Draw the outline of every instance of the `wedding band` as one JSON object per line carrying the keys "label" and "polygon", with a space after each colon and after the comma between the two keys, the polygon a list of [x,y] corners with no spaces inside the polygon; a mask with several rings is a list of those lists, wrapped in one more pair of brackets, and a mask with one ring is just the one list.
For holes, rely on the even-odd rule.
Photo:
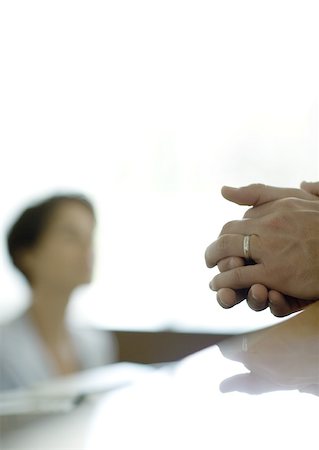
{"label": "wedding band", "polygon": [[248,340],[246,336],[243,336],[242,341],[242,350],[243,352],[247,352],[248,350]]}
{"label": "wedding band", "polygon": [[244,258],[247,260],[251,260],[250,247],[250,240],[251,236],[249,235],[245,235],[243,239],[243,248]]}

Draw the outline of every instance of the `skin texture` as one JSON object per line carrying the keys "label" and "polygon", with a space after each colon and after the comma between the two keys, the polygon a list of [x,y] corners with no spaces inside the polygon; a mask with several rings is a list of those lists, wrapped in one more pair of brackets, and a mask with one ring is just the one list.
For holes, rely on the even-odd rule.
{"label": "skin texture", "polygon": [[[221,274],[213,279],[210,286],[217,291],[218,302],[225,308],[229,308],[247,298],[248,305],[254,310],[259,311],[269,307],[274,315],[283,316],[304,308],[319,297],[316,286],[318,277],[318,248],[319,184],[302,182],[301,189],[289,189],[258,185],[252,185],[237,189],[228,187],[222,188],[222,195],[228,200],[241,205],[253,206],[244,214],[244,220],[231,222],[225,225],[218,239],[207,248],[205,258],[209,268],[217,264]],[[242,242],[244,234],[251,234],[251,249],[256,265],[246,266],[243,257]],[[308,264],[299,264],[305,260]]]}

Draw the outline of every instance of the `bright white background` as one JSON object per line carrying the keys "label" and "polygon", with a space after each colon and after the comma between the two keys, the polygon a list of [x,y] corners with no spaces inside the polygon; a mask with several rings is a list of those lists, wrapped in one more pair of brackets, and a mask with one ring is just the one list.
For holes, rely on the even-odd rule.
{"label": "bright white background", "polygon": [[302,179],[318,180],[318,111],[317,96],[319,31],[316,1],[233,1],[176,1],[71,0],[39,1],[2,0],[0,8],[0,95],[1,201],[0,206],[1,260],[0,319],[11,317],[27,305],[28,292],[23,281],[10,265],[5,248],[5,231],[18,211],[29,202],[55,192],[77,190],[90,196],[98,210],[97,261],[94,284],[75,293],[71,309],[73,317],[88,319],[107,328],[227,330],[249,329],[275,322],[268,311],[256,314],[244,304],[227,312],[216,305],[215,296],[207,287],[213,273],[205,267],[203,255],[206,247],[216,236],[225,221],[242,216],[244,210],[221,199],[218,191],[223,184],[241,185],[256,181],[282,186],[297,186]]}

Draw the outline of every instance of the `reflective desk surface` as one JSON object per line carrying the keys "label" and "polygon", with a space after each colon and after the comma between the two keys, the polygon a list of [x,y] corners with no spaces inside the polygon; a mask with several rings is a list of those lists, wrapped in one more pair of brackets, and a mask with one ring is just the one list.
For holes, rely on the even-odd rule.
{"label": "reflective desk surface", "polygon": [[[87,397],[69,412],[50,414],[35,418],[4,417],[0,450],[35,450],[140,449],[229,449],[235,447],[241,449],[318,449],[319,363],[319,302],[287,321],[266,329],[233,338],[194,354],[178,362],[155,369],[147,366],[116,365],[99,371],[99,377],[92,371],[79,377],[70,377],[64,389],[77,391],[82,382],[82,389],[88,393],[95,385],[96,393]],[[61,391],[61,384],[58,380],[50,386],[51,393]],[[103,379],[107,381],[103,388]]]}

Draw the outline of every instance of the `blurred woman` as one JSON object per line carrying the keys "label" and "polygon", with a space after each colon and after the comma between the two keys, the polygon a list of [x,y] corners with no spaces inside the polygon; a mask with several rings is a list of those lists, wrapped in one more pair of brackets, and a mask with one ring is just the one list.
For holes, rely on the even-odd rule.
{"label": "blurred woman", "polygon": [[26,278],[31,288],[31,305],[23,315],[2,327],[0,343],[1,366],[0,371],[0,389],[7,389],[28,386],[55,376],[60,376],[116,361],[116,345],[112,335],[91,329],[70,328],[65,319],[67,306],[71,295],[75,288],[91,282],[94,259],[93,250],[94,229],[96,220],[94,210],[88,199],[80,195],[61,195],[49,198],[26,209],[12,226],[8,233],[8,250],[13,263]]}

